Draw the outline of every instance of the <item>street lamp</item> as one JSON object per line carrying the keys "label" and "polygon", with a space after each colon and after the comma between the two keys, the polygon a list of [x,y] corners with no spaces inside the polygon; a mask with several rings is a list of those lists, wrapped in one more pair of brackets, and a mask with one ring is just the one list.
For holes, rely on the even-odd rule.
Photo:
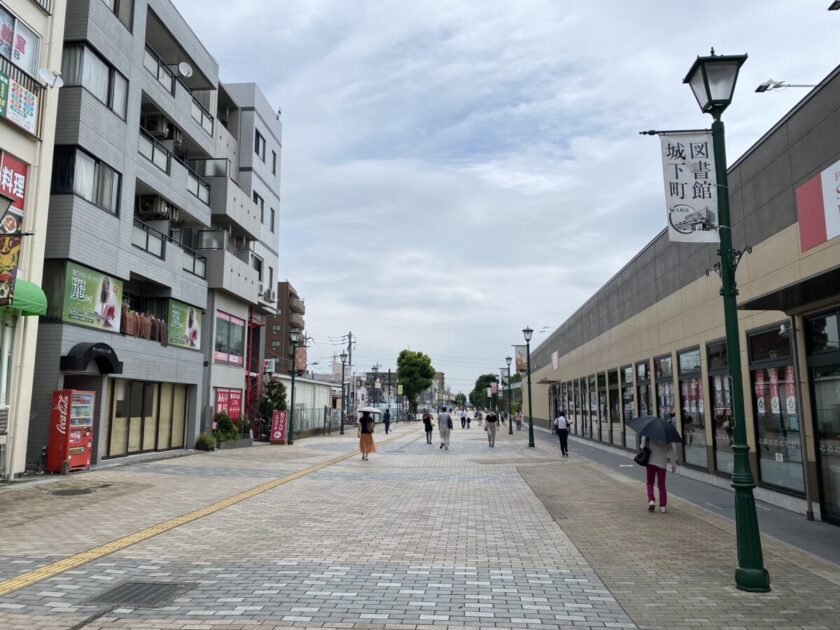
{"label": "street lamp", "polygon": [[292,360],[291,381],[291,399],[289,421],[289,427],[287,443],[288,445],[292,445],[294,441],[294,423],[295,401],[295,387],[296,365],[296,350],[297,344],[300,338],[300,332],[297,330],[290,330],[290,338],[292,345],[293,356]]}
{"label": "street lamp", "polygon": [[531,394],[531,377],[530,354],[530,341],[532,337],[533,331],[529,326],[522,330],[526,344],[527,368],[527,385],[529,408],[529,416],[528,420],[529,424],[529,447],[535,447],[533,424],[532,395]]}
{"label": "street lamp", "polygon": [[732,248],[728,179],[725,150],[725,135],[721,115],[731,102],[739,70],[748,55],[715,55],[713,48],[710,56],[697,58],[683,81],[691,86],[701,110],[713,116],[712,135],[718,191],[720,247],[719,251],[727,353],[729,365],[734,423],[733,447],[734,463],[731,485],[735,489],[736,531],[738,554],[738,567],[735,574],[736,585],[739,589],[755,592],[766,592],[770,590],[769,575],[764,565],[753,490],[755,484],[749,465],[744,409],[740,343],[736,297],[738,293],[736,281],[736,269],[742,253]]}
{"label": "street lamp", "polygon": [[508,402],[509,424],[509,435],[512,435],[513,431],[512,427],[513,425],[512,403],[511,388],[511,379],[510,368],[512,361],[512,357],[508,356],[505,359],[507,367],[507,398]]}
{"label": "street lamp", "polygon": [[785,81],[777,81],[771,78],[758,85],[755,90],[756,93],[762,93],[773,90],[793,87],[798,88],[812,88],[817,86],[814,84],[792,84]]}
{"label": "street lamp", "polygon": [[347,351],[342,351],[339,356],[340,356],[342,366],[341,381],[342,388],[341,401],[340,430],[340,435],[344,435],[345,423],[346,404],[345,401],[345,367],[348,356]]}

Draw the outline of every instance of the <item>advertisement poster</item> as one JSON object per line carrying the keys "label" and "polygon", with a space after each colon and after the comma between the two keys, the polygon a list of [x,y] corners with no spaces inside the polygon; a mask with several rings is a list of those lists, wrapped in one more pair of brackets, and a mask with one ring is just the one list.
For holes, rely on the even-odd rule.
{"label": "advertisement poster", "polygon": [[793,366],[787,366],[785,369],[785,381],[786,403],[786,410],[789,415],[795,415],[797,412],[797,407],[796,403],[794,370]]}
{"label": "advertisement poster", "polygon": [[798,187],[795,192],[800,239],[800,250],[804,252],[840,235],[840,214],[837,210],[840,205],[840,160],[834,163]]}
{"label": "advertisement poster", "polygon": [[778,375],[777,371],[774,367],[768,370],[770,386],[771,406],[771,414],[781,414],[779,392]]}
{"label": "advertisement poster", "polygon": [[169,300],[168,329],[169,344],[183,348],[201,350],[201,332],[203,320],[203,311],[194,307],[175,300]]}
{"label": "advertisement poster", "polygon": [[669,239],[673,241],[701,243],[719,242],[717,214],[717,189],[712,137],[709,131],[660,134]]}
{"label": "advertisement poster", "polygon": [[216,416],[222,413],[227,414],[232,421],[237,421],[241,418],[242,396],[242,391],[237,389],[216,389],[215,406],[215,412]]}
{"label": "advertisement poster", "polygon": [[274,410],[272,415],[271,432],[270,440],[272,444],[283,444],[286,442],[287,420],[287,411],[283,410]]}
{"label": "advertisement poster", "polygon": [[527,345],[514,345],[515,353],[515,362],[516,372],[522,374],[527,372]]}
{"label": "advertisement poster", "polygon": [[767,391],[766,384],[765,386],[764,370],[758,370],[754,372],[755,384],[755,391],[758,415],[764,415],[766,412],[766,407],[765,398]]}
{"label": "advertisement poster", "polygon": [[12,200],[12,204],[0,219],[0,234],[13,234],[21,231],[23,227],[23,219],[29,164],[4,151],[0,157],[0,194]]}
{"label": "advertisement poster", "polygon": [[21,237],[16,237],[4,235],[0,235],[0,306],[7,306],[12,303],[21,245]]}
{"label": "advertisement poster", "polygon": [[62,320],[66,322],[119,333],[121,320],[121,306],[123,294],[123,285],[122,281],[68,261],[66,271]]}

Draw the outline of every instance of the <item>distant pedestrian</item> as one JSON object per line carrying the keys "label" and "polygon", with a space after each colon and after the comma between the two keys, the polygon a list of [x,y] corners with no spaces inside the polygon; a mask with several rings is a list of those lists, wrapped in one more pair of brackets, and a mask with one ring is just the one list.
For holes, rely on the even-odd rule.
{"label": "distant pedestrian", "polygon": [[517,429],[517,431],[521,431],[523,422],[523,415],[521,411],[518,411],[515,416],[515,420]]}
{"label": "distant pedestrian", "polygon": [[374,426],[375,424],[374,419],[369,412],[365,411],[359,421],[360,450],[362,454],[362,460],[367,461],[370,453],[375,452],[375,444],[373,438]]}
{"label": "distant pedestrian", "polygon": [[658,485],[660,512],[665,513],[667,509],[666,474],[669,469],[673,472],[676,467],[676,452],[673,444],[653,440],[643,437],[640,446],[650,448],[650,455],[646,468],[646,475],[648,506],[648,511],[655,512],[655,504],[654,481]]}
{"label": "distant pedestrian", "polygon": [[471,421],[471,417],[469,414],[469,412],[465,412],[466,422],[466,428],[469,429],[470,429]]}
{"label": "distant pedestrian", "polygon": [[568,445],[569,423],[564,411],[561,410],[554,422],[560,443],[562,456],[568,456]]}
{"label": "distant pedestrian", "polygon": [[422,419],[426,435],[427,444],[432,444],[432,440],[433,424],[432,417],[429,411],[425,410],[422,415]]}
{"label": "distant pedestrian", "polygon": [[391,417],[390,410],[388,407],[383,414],[383,423],[386,435],[389,433],[390,424],[391,422]]}
{"label": "distant pedestrian", "polygon": [[451,416],[444,406],[438,414],[438,425],[441,442],[440,449],[448,450],[450,441],[450,433],[453,426],[453,422]]}
{"label": "distant pedestrian", "polygon": [[467,416],[466,411],[462,409],[460,412],[460,418],[462,429],[465,429],[467,425]]}
{"label": "distant pedestrian", "polygon": [[496,435],[498,418],[496,414],[491,409],[485,416],[485,426],[487,433],[489,447],[494,448]]}

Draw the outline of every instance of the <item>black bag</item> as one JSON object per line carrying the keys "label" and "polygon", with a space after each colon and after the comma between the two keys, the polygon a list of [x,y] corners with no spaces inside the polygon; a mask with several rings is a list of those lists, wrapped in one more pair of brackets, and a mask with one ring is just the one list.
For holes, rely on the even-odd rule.
{"label": "black bag", "polygon": [[645,466],[648,464],[651,454],[651,450],[645,445],[634,458],[635,463],[641,466]]}
{"label": "black bag", "polygon": [[453,429],[453,422],[450,416],[447,420],[447,426],[449,430]]}

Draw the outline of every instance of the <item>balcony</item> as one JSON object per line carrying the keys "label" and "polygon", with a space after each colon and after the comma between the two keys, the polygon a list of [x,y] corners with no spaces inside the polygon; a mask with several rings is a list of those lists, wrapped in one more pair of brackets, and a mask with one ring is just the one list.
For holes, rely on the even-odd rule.
{"label": "balcony", "polygon": [[291,313],[289,317],[290,326],[301,330],[305,329],[305,325],[304,318],[300,315],[295,313]]}
{"label": "balcony", "polygon": [[202,254],[206,257],[206,263],[208,288],[224,290],[243,300],[255,305],[259,304],[258,299],[259,280],[257,271],[225,249],[218,249],[214,250],[202,250]]}
{"label": "balcony", "polygon": [[132,229],[132,245],[162,260],[168,260],[177,264],[180,269],[202,279],[206,277],[206,258],[182,244],[174,240],[140,219],[135,217]]}
{"label": "balcony", "polygon": [[168,237],[139,219],[135,218],[132,231],[132,245],[149,253],[161,259],[165,259],[165,243]]}
{"label": "balcony", "polygon": [[297,313],[301,315],[305,315],[305,306],[304,301],[294,296],[289,296],[289,307],[292,312]]}
{"label": "balcony", "polygon": [[156,166],[167,175],[170,171],[171,153],[157,140],[141,127],[140,130],[138,151],[142,155]]}
{"label": "balcony", "polygon": [[233,223],[251,238],[256,240],[260,238],[261,231],[260,210],[249,196],[234,182],[228,176],[215,176],[206,178],[210,181],[210,204],[212,216],[216,219],[221,218],[223,223]]}

